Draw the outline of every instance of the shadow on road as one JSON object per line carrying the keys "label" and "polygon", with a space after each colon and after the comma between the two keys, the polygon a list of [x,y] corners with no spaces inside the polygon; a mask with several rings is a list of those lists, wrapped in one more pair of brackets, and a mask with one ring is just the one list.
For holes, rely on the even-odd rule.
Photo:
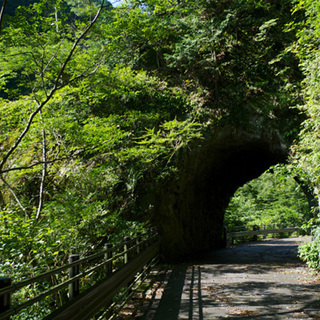
{"label": "shadow on road", "polygon": [[[203,310],[201,292],[201,270],[200,266],[194,267],[196,266],[180,265],[173,268],[168,279],[160,300],[152,315],[150,315],[150,307],[148,311],[149,316],[144,315],[144,319],[165,320],[176,320],[182,318],[179,316],[182,312],[188,320],[196,319],[203,320]],[[198,317],[194,317],[195,313]],[[185,287],[187,283],[188,288]],[[156,301],[152,302],[156,304]],[[154,301],[155,297],[153,297]]]}
{"label": "shadow on road", "polygon": [[264,244],[260,243],[237,246],[213,252],[192,263],[179,265],[166,269],[159,273],[156,289],[153,287],[152,295],[143,303],[144,307],[132,317],[127,319],[160,320],[192,320],[217,319],[320,319],[320,295],[318,278],[312,275],[306,267],[296,258],[297,248],[297,243],[292,240],[285,240],[264,241]]}
{"label": "shadow on road", "polygon": [[167,282],[157,309],[154,316],[154,319],[161,319],[174,320],[178,319],[181,304],[181,300],[184,284],[185,279],[187,275],[187,267],[180,266],[173,269]]}

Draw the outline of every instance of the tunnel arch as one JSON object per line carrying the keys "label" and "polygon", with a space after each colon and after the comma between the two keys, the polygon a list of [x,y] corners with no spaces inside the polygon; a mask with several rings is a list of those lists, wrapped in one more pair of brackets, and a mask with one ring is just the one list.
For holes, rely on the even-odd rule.
{"label": "tunnel arch", "polygon": [[223,230],[224,213],[233,194],[243,184],[259,176],[272,165],[286,161],[288,153],[288,147],[277,132],[273,130],[262,130],[258,133],[254,132],[249,133],[242,129],[224,128],[214,134],[200,147],[192,149],[187,149],[180,156],[180,169],[177,176],[157,191],[153,219],[155,224],[158,228],[161,236],[161,252],[164,259],[171,261],[177,261],[185,259],[205,251],[225,246],[225,242]]}

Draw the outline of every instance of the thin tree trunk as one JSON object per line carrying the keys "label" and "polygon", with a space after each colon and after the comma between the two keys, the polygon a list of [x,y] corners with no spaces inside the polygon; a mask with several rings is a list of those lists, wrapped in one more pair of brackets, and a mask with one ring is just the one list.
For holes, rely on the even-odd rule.
{"label": "thin tree trunk", "polygon": [[2,30],[2,26],[3,18],[4,14],[7,3],[8,0],[4,0],[1,8],[0,15],[0,35]]}
{"label": "thin tree trunk", "polygon": [[55,20],[56,28],[56,32],[59,33],[58,19],[58,15],[57,8],[55,5]]}
{"label": "thin tree trunk", "polygon": [[[3,171],[8,160],[16,150],[24,139],[27,134],[32,126],[36,116],[41,113],[42,109],[46,106],[53,96],[57,91],[65,86],[64,84],[59,84],[62,77],[67,66],[71,60],[79,44],[86,36],[89,31],[97,20],[103,8],[105,0],[102,0],[101,5],[94,18],[87,26],[77,39],[75,40],[71,49],[68,55],[64,61],[57,75],[54,83],[50,91],[46,96],[42,102],[37,101],[37,105],[35,109],[29,116],[26,126],[10,148],[0,161],[0,178],[3,182],[8,188],[14,197],[21,209],[25,212],[27,218],[27,212],[18,197],[10,186],[6,181],[3,176]],[[40,190],[40,195],[39,204],[36,216],[37,220],[40,216],[43,205],[44,188],[47,166],[46,156],[45,137],[45,133],[43,130],[43,159],[44,157],[41,183]],[[0,33],[1,31],[1,26],[3,19],[4,11],[8,0],[4,0],[1,10],[0,17]],[[91,72],[94,73],[98,69],[99,65]]]}
{"label": "thin tree trunk", "polygon": [[27,219],[27,215],[26,210],[22,204],[18,197],[14,191],[8,183],[3,177],[0,173],[0,178],[7,187],[12,194],[16,201],[20,207],[26,214],[26,217]]}
{"label": "thin tree trunk", "polygon": [[[39,197],[39,202],[37,211],[36,216],[36,220],[38,220],[40,218],[42,209],[43,208],[44,198],[44,189],[46,176],[47,170],[47,164],[46,139],[46,135],[44,127],[42,130],[42,159],[43,163],[42,170],[42,174],[40,186]],[[42,119],[41,113],[40,111],[40,116]]]}
{"label": "thin tree trunk", "polygon": [[97,20],[100,14],[104,4],[104,0],[103,0],[101,6],[93,20],[76,40],[73,45],[59,72],[57,76],[54,84],[51,90],[43,101],[40,104],[39,102],[37,107],[30,115],[26,126],[20,135],[5,155],[0,163],[0,173],[1,173],[6,163],[10,157],[18,147],[29,131],[33,123],[34,119],[48,103],[56,92],[60,89],[64,87],[63,85],[59,86],[59,83],[69,62],[70,62],[75,51],[81,41],[86,35],[92,27]]}

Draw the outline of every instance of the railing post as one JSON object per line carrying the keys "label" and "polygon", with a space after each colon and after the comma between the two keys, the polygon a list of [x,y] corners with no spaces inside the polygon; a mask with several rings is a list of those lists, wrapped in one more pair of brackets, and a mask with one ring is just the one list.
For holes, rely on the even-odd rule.
{"label": "railing post", "polygon": [[[11,294],[9,293],[7,293],[0,296],[0,314],[10,309]],[[11,285],[11,279],[6,277],[0,277],[0,289],[2,289]],[[7,319],[9,320],[10,319],[10,315]]]}
{"label": "railing post", "polygon": [[143,241],[142,236],[141,234],[140,248],[142,252],[143,251],[146,249],[147,244],[146,243],[148,239],[144,239]]}
{"label": "railing post", "polygon": [[[274,224],[273,223],[272,229],[275,230],[276,229],[276,225]],[[275,233],[272,233],[272,238],[275,238]]]}
{"label": "railing post", "polygon": [[[113,255],[113,251],[110,249],[114,246],[110,243],[106,243],[104,246],[105,251],[106,250],[110,250],[111,251],[106,252],[105,256],[105,260],[107,260],[111,259]],[[113,270],[113,265],[112,261],[110,261],[105,265],[106,274],[111,274]]]}
{"label": "railing post", "polygon": [[[252,229],[253,231],[257,231],[261,228],[257,225],[253,225]],[[257,241],[258,240],[258,236],[257,235],[253,235],[252,240],[253,241]]]}
{"label": "railing post", "polygon": [[148,247],[150,245],[151,241],[150,239],[152,235],[152,229],[149,229],[146,234],[146,238],[144,244],[144,249]]}
{"label": "railing post", "polygon": [[155,235],[155,231],[154,228],[150,228],[149,233],[149,238],[148,245],[149,247],[152,243],[152,240],[151,240],[154,235]]}
{"label": "railing post", "polygon": [[[78,278],[71,283],[69,285],[69,299],[71,300],[78,296],[80,292],[80,282]],[[77,266],[71,266],[69,270],[69,278],[72,278],[79,274],[79,265],[75,265]],[[71,254],[69,257],[69,263],[75,262],[76,261],[80,259],[79,254]]]}
{"label": "railing post", "polygon": [[137,255],[138,255],[142,252],[142,248],[141,244],[142,236],[141,232],[138,232],[137,235],[136,242],[137,248],[136,252],[137,250]]}
{"label": "railing post", "polygon": [[223,226],[223,247],[226,248],[227,246],[227,240],[228,242],[227,235],[227,227],[225,226]]}
{"label": "railing post", "polygon": [[130,236],[129,238],[128,236],[124,238],[125,242],[124,243],[124,252],[125,250],[124,257],[124,264],[127,264],[129,262],[130,258],[130,239],[131,241]]}

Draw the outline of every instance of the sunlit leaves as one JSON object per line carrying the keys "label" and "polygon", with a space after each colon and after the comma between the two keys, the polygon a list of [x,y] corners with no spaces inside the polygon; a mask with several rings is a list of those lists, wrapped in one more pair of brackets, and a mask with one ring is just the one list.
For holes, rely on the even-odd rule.
{"label": "sunlit leaves", "polygon": [[[138,140],[136,150],[137,153],[143,162],[151,162],[157,159],[165,158],[168,162],[180,148],[187,147],[188,144],[195,139],[201,139],[201,127],[198,123],[193,123],[188,120],[184,121],[177,121],[175,118],[174,120],[162,123],[159,129],[152,128],[147,130],[147,132]],[[129,152],[126,156],[130,156]]]}
{"label": "sunlit leaves", "polygon": [[320,135],[319,109],[320,93],[320,80],[319,76],[320,54],[319,48],[320,20],[320,7],[318,1],[299,1],[296,6],[296,11],[304,11],[307,18],[303,25],[299,25],[298,32],[299,37],[295,51],[300,59],[300,64],[305,76],[303,84],[304,104],[299,108],[308,116],[303,126],[300,136],[299,143],[293,148],[294,156],[293,162],[301,171],[305,172],[306,179],[311,182],[316,189],[319,187],[320,177],[319,157],[320,151],[318,147],[318,143]]}
{"label": "sunlit leaves", "polygon": [[291,176],[282,176],[269,173],[265,173],[258,178],[249,182],[237,190],[231,201],[227,210],[225,222],[228,226],[241,225],[266,225],[270,224],[285,225],[300,225],[308,220],[310,216],[307,199],[299,186]]}

